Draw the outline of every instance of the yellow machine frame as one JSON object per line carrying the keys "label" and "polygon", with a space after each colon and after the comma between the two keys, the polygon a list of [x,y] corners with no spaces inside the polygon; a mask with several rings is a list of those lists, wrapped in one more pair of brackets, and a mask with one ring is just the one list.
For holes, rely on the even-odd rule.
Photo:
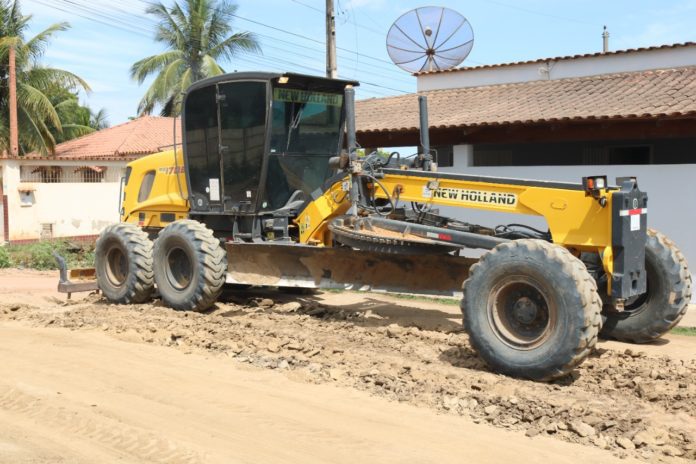
{"label": "yellow machine frame", "polygon": [[[518,185],[499,179],[478,178],[474,180],[463,180],[429,172],[387,170],[380,181],[381,185],[371,184],[376,198],[387,198],[387,191],[391,198],[433,206],[444,206],[540,216],[545,218],[554,242],[578,253],[582,251],[598,252],[605,270],[610,276],[613,270],[612,233],[612,202],[613,190],[606,190],[602,195],[607,199],[603,207],[598,199],[587,194],[585,190],[560,187],[554,184],[539,182],[528,185]],[[142,158],[130,163],[128,181],[124,189],[122,221],[134,223],[141,227],[159,229],[174,221],[188,217],[189,208],[182,150],[177,150],[175,160],[173,149]],[[319,197],[308,204],[294,221],[299,231],[299,243],[318,246],[331,246],[332,238],[328,226],[331,220],[346,213],[350,206],[348,177],[334,184]],[[150,192],[141,202],[138,198],[146,176],[155,171]]]}

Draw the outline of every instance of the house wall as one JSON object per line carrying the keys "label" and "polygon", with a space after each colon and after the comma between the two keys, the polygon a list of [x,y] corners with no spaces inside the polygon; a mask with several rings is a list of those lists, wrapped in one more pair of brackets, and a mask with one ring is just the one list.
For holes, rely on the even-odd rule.
{"label": "house wall", "polygon": [[[8,197],[9,241],[35,240],[47,237],[44,225],[50,225],[52,237],[73,237],[97,235],[104,227],[119,220],[118,207],[119,182],[88,183],[44,183],[36,182],[29,184],[20,182],[20,164],[35,166],[46,165],[60,165],[67,169],[71,169],[89,164],[84,161],[67,163],[31,161],[5,160],[3,168],[3,190]],[[124,171],[126,162],[99,162],[99,166],[107,166],[107,169]],[[31,201],[22,201],[21,189],[32,188]]]}
{"label": "house wall", "polygon": [[575,58],[562,60],[550,60],[542,62],[466,69],[459,71],[424,74],[417,77],[417,90],[422,91],[456,88],[462,88],[491,85],[591,76],[624,72],[674,68],[696,65],[696,45],[678,48],[673,48]]}
{"label": "house wall", "polygon": [[[696,277],[696,239],[693,231],[696,230],[696,216],[693,212],[692,204],[696,197],[696,164],[627,165],[539,166],[514,166],[472,167],[474,148],[470,145],[454,146],[454,166],[440,170],[474,175],[579,182],[583,176],[594,175],[607,175],[611,184],[617,176],[636,176],[641,190],[647,192],[649,197],[648,226],[658,230],[673,240],[686,256],[687,261],[691,263],[692,277]],[[532,226],[545,227],[545,221],[541,218],[536,217],[451,208],[441,208],[441,213],[474,223],[491,226],[516,222],[523,222]]]}

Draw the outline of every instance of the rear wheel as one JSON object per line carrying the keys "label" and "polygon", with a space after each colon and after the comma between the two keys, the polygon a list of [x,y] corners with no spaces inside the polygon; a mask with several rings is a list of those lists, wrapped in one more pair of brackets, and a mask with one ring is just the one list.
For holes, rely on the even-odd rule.
{"label": "rear wheel", "polygon": [[596,343],[601,321],[601,303],[595,283],[582,262],[564,248],[544,241],[524,239],[499,245],[485,255],[471,269],[469,278],[464,282],[462,305],[465,328],[474,347],[485,361],[497,372],[537,380],[549,380],[567,374],[585,359]]}
{"label": "rear wheel", "polygon": [[152,254],[153,246],[146,233],[135,225],[127,223],[122,223],[109,226],[101,233],[96,243],[95,252],[95,264],[98,286],[105,297],[111,302],[120,304],[143,303],[151,298],[154,286],[152,263]]}
{"label": "rear wheel", "polygon": [[154,278],[163,302],[169,307],[179,310],[205,310],[214,304],[220,295],[226,276],[226,255],[218,239],[214,237],[212,232],[201,223],[193,220],[180,220],[169,225],[160,231],[154,246]]}
{"label": "rear wheel", "polygon": [[606,311],[601,336],[636,343],[645,343],[655,340],[677,325],[687,310],[691,297],[691,276],[684,256],[672,241],[657,231],[648,229],[645,253],[645,263],[647,282],[647,292],[626,304],[623,312]]}

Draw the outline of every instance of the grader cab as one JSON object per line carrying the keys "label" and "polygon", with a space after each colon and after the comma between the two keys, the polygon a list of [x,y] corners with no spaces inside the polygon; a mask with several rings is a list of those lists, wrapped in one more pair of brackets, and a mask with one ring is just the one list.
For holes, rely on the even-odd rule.
{"label": "grader cab", "polygon": [[[589,176],[574,184],[437,172],[429,144],[426,99],[420,96],[421,146],[414,156],[368,154],[359,157],[355,130],[354,87],[359,83],[293,74],[234,73],[198,82],[189,89],[183,101],[183,147],[133,161],[128,167],[122,196],[121,223],[105,228],[96,245],[97,284],[108,301],[127,304],[147,301],[157,293],[166,305],[177,310],[204,310],[216,303],[224,284],[311,288],[366,288],[405,292],[463,294],[461,305],[465,327],[475,348],[493,369],[507,374],[540,380],[556,378],[569,372],[589,354],[600,335],[638,342],[654,340],[679,322],[691,296],[690,276],[683,256],[670,240],[647,227],[647,195],[639,190],[636,179],[624,177],[611,186],[605,176]],[[511,223],[492,227],[466,222],[466,211],[472,209],[543,216],[549,231]],[[459,207],[458,219],[439,215],[439,206]],[[479,259],[463,256],[464,250],[485,250]]]}

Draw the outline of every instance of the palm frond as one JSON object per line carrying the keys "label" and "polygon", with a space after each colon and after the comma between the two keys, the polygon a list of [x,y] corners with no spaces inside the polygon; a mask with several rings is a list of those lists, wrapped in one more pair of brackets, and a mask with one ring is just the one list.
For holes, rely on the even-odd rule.
{"label": "palm frond", "polygon": [[55,139],[46,125],[39,119],[35,117],[28,111],[23,108],[19,108],[18,115],[18,123],[24,129],[19,133],[20,144],[23,152],[27,153],[33,151],[37,151],[43,155],[51,154],[55,152]]}
{"label": "palm frond", "polygon": [[51,25],[47,28],[37,34],[26,43],[23,48],[25,53],[33,62],[37,62],[44,54],[50,41],[57,32],[65,31],[69,29],[70,27],[69,23],[65,22],[59,22]]}
{"label": "palm frond", "polygon": [[90,123],[90,127],[96,130],[100,130],[109,127],[108,116],[108,112],[103,108],[95,112],[91,112]]}
{"label": "palm frond", "polygon": [[154,73],[161,71],[174,61],[180,59],[182,55],[182,52],[178,50],[169,50],[157,55],[154,55],[143,59],[133,64],[130,71],[131,78],[137,80],[140,85],[147,77]]}
{"label": "palm frond", "polygon": [[81,89],[90,93],[91,89],[88,83],[80,77],[71,72],[61,69],[38,66],[30,68],[26,73],[26,81],[36,88],[43,90],[56,86],[73,90]]}
{"label": "palm frond", "polygon": [[59,131],[61,130],[61,122],[55,109],[48,98],[39,90],[24,82],[19,82],[17,86],[17,92],[18,108],[22,108],[30,114],[34,115],[35,121],[47,121]]}
{"label": "palm frond", "polygon": [[209,55],[216,59],[218,58],[231,59],[240,51],[254,53],[261,53],[261,49],[258,41],[253,33],[247,32],[240,32],[234,34],[223,41],[209,51]]}
{"label": "palm frond", "polygon": [[63,134],[65,139],[68,140],[90,134],[96,131],[96,129],[92,127],[83,125],[75,124],[63,124]]}
{"label": "palm frond", "polygon": [[209,55],[204,55],[203,61],[204,73],[209,77],[216,76],[224,73],[223,68],[218,64],[214,58]]}

